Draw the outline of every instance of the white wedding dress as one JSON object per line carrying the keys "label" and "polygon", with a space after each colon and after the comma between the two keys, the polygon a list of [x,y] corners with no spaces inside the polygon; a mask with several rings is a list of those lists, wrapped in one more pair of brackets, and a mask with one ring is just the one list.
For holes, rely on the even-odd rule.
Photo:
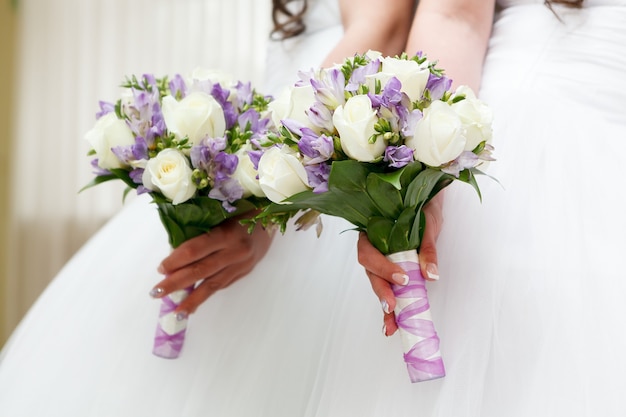
{"label": "white wedding dress", "polygon": [[[440,282],[427,283],[433,315],[448,376],[434,381],[410,384],[397,336],[386,338],[381,334],[382,312],[361,266],[356,261],[356,232],[339,233],[350,226],[342,221],[325,217],[325,231],[319,240],[312,231],[277,236],[268,254],[250,275],[209,299],[191,318],[181,358],[167,361],[150,354],[160,304],[147,294],[160,277],[155,268],[170,249],[154,207],[140,197],[113,219],[67,264],[23,320],[2,353],[0,365],[0,417],[388,417],[583,417],[622,417],[626,415],[626,192],[622,163],[626,147],[626,0],[587,0],[582,11],[554,6],[560,20],[540,0],[503,2],[495,22],[480,95],[494,108],[496,161],[489,169],[502,185],[482,178],[483,203],[466,184],[452,185],[446,193],[445,226],[439,241]],[[336,0],[321,0],[311,5],[307,37],[270,48],[275,86],[296,73],[294,68],[316,66],[341,33]]]}

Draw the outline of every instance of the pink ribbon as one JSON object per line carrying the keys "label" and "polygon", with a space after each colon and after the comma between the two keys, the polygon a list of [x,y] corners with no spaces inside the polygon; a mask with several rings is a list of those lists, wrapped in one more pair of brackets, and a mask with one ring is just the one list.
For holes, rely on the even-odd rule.
{"label": "pink ribbon", "polygon": [[444,377],[445,373],[443,361],[439,353],[439,346],[440,342],[435,330],[432,320],[416,317],[422,313],[427,312],[430,308],[424,279],[416,262],[397,262],[409,275],[409,282],[406,286],[394,285],[393,290],[396,298],[410,298],[415,300],[396,313],[396,322],[399,328],[421,339],[411,347],[403,356],[412,382],[419,382]]}
{"label": "pink ribbon", "polygon": [[[186,327],[179,331],[173,334],[170,334],[163,329],[160,320],[157,324],[154,340],[153,349],[153,354],[160,357],[168,359],[174,359],[179,357],[185,340]],[[161,299],[161,304],[159,314],[159,319],[166,315],[173,313],[179,304],[173,300],[168,296],[166,296]],[[193,287],[191,287],[186,289],[187,293],[191,292]]]}

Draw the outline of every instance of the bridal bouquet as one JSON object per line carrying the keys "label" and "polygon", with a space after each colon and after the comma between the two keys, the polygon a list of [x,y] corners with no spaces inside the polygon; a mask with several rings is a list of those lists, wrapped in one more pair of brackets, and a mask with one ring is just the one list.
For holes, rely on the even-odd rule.
{"label": "bridal bouquet", "polygon": [[480,194],[475,175],[480,165],[491,160],[492,113],[487,105],[477,99],[471,89],[463,86],[451,91],[451,80],[423,55],[390,57],[371,51],[348,59],[342,65],[300,74],[300,81],[270,105],[273,116],[280,125],[281,144],[265,151],[258,164],[260,187],[273,202],[257,219],[262,222],[275,221],[280,222],[300,211],[307,211],[298,221],[307,223],[317,212],[341,217],[353,224],[357,230],[366,232],[371,243],[392,261],[401,265],[410,277],[408,285],[392,287],[397,298],[396,318],[404,344],[404,357],[412,383],[445,376],[438,338],[431,317],[424,279],[419,269],[418,254],[425,225],[423,206],[453,180],[469,183]]}
{"label": "bridal bouquet", "polygon": [[[138,78],[134,76],[126,79],[122,96],[114,103],[101,102],[96,124],[85,136],[92,148],[89,154],[95,156],[92,162],[96,177],[85,188],[115,179],[120,180],[139,194],[148,193],[158,208],[159,216],[168,234],[171,246],[175,248],[185,241],[208,231],[225,220],[264,207],[269,204],[258,184],[256,165],[262,153],[272,144],[271,121],[265,115],[269,99],[258,93],[247,83],[216,79],[216,75],[197,69],[188,80],[181,76],[157,78],[149,74]],[[182,348],[187,322],[187,318],[175,317],[174,310],[193,288],[188,288],[163,297],[153,353],[164,358],[177,358]]]}

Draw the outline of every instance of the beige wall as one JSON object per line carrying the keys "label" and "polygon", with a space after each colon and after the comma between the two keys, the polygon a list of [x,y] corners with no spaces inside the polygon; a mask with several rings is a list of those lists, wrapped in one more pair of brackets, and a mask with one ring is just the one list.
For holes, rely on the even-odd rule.
{"label": "beige wall", "polygon": [[15,1],[4,0],[0,5],[0,62],[4,63],[0,67],[0,118],[0,242],[0,346],[5,342],[9,331],[5,307],[7,294],[6,287],[7,259],[8,247],[7,237],[9,204],[8,205],[10,162],[12,129],[11,128],[14,75],[16,24],[14,5]]}

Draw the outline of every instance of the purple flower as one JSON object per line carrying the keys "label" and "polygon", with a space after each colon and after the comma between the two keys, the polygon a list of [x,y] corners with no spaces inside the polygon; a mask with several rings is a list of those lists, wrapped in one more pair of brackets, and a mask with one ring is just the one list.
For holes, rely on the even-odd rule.
{"label": "purple flower", "polygon": [[98,119],[107,114],[115,111],[115,105],[112,103],[104,101],[99,101],[99,103],[100,111],[96,113],[96,118]]}
{"label": "purple flower", "polygon": [[470,151],[464,151],[453,161],[446,166],[441,169],[441,171],[455,176],[457,179],[459,176],[461,171],[476,166],[479,159],[477,155]]}
{"label": "purple flower", "polygon": [[252,104],[253,98],[253,91],[251,83],[243,83],[239,81],[234,88],[234,93],[233,101],[237,109],[241,109],[248,105]]}
{"label": "purple flower", "polygon": [[347,85],[345,88],[346,91],[357,91],[359,86],[366,83],[366,78],[368,75],[372,75],[378,72],[381,64],[380,60],[376,59],[364,66],[360,67],[354,69]]}
{"label": "purple flower", "polygon": [[230,204],[242,198],[244,191],[238,181],[231,178],[229,178],[216,186],[209,191],[208,196],[217,200],[222,201],[222,205],[226,211],[231,212],[235,211],[237,209]]}
{"label": "purple flower", "polygon": [[310,129],[304,127],[302,130],[303,135],[298,143],[298,147],[300,151],[305,157],[306,162],[304,163],[307,165],[317,164],[329,160],[332,156],[334,152],[334,148],[333,139],[325,135],[318,135]]}
{"label": "purple flower", "polygon": [[238,156],[224,152],[220,152],[215,155],[213,160],[214,164],[213,171],[214,176],[214,180],[216,184],[226,181],[235,171],[237,167],[238,163]]}
{"label": "purple flower", "polygon": [[398,146],[388,146],[385,150],[383,161],[389,162],[389,166],[395,168],[400,168],[405,166],[414,161],[413,150],[404,145]]}
{"label": "purple flower", "polygon": [[144,172],[144,168],[136,168],[129,172],[129,176],[135,184],[143,184],[142,177]]}
{"label": "purple flower", "polygon": [[270,121],[267,117],[262,119],[261,120],[259,112],[253,109],[249,109],[239,115],[237,123],[242,129],[242,131],[249,131],[253,133],[251,139],[255,139],[258,138],[266,132]]}
{"label": "purple flower", "polygon": [[260,159],[263,154],[263,150],[258,150],[256,151],[250,151],[248,152],[248,156],[253,165],[255,170],[258,170],[258,164]]}
{"label": "purple flower", "polygon": [[426,88],[430,93],[431,100],[438,100],[442,98],[445,92],[449,90],[452,84],[452,80],[444,76],[441,77],[431,73],[427,82]]}
{"label": "purple flower", "polygon": [[334,123],[333,125],[331,110],[325,105],[319,101],[315,101],[312,105],[306,112],[308,118],[314,126],[318,127],[331,133],[334,129]]}
{"label": "purple flower", "polygon": [[169,88],[172,95],[178,99],[181,99],[185,97],[187,92],[186,84],[183,78],[180,74],[176,74],[173,79],[169,83]]}
{"label": "purple flower", "polygon": [[230,95],[230,90],[222,87],[219,83],[214,83],[210,93],[216,100],[219,103],[223,110],[226,123],[226,129],[231,129],[234,125],[237,120],[237,112],[234,106],[228,99]]}
{"label": "purple flower", "polygon": [[314,165],[309,165],[305,166],[305,170],[307,174],[307,178],[310,186],[313,187],[313,193],[320,193],[328,191],[328,181],[330,173],[331,165],[326,163],[321,163]]}
{"label": "purple flower", "polygon": [[311,86],[313,87],[316,100],[317,100],[325,106],[334,109],[345,102],[345,96],[344,92],[345,78],[343,74],[339,69],[334,68],[322,73],[323,77],[321,79],[311,78]]}

